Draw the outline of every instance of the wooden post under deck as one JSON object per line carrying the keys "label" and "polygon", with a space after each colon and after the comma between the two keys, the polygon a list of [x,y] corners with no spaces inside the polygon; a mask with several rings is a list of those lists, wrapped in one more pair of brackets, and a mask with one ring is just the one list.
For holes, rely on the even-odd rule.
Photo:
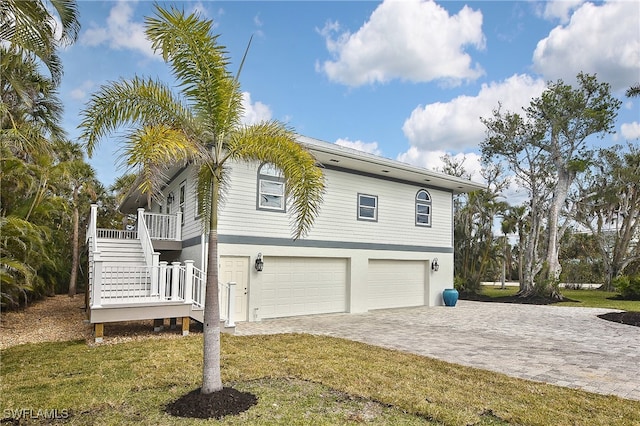
{"label": "wooden post under deck", "polygon": [[188,317],[183,317],[182,320],[182,334],[183,336],[187,336],[189,334],[189,330],[190,318]]}
{"label": "wooden post under deck", "polygon": [[94,331],[95,343],[101,343],[103,342],[104,330],[104,324],[102,323],[97,323],[95,324],[94,325]]}

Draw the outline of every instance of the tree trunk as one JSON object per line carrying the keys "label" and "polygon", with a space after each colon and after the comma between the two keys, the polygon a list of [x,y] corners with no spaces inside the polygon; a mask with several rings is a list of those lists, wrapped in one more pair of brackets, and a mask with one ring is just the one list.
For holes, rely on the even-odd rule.
{"label": "tree trunk", "polygon": [[79,265],[79,210],[77,206],[77,198],[76,191],[74,188],[74,195],[73,224],[72,247],[72,265],[68,292],[68,296],[72,298],[75,297],[77,290],[77,273]]}
{"label": "tree trunk", "polygon": [[562,207],[566,201],[568,194],[568,189],[571,183],[571,177],[568,171],[564,170],[563,168],[559,168],[558,173],[558,178],[548,215],[548,219],[547,224],[548,228],[547,251],[545,258],[548,269],[547,279],[555,286],[559,281],[560,275],[562,269],[559,260],[559,218]]}
{"label": "tree trunk", "polygon": [[203,353],[203,379],[201,393],[208,394],[222,390],[220,363],[220,310],[218,294],[219,290],[218,279],[218,237],[217,233],[218,207],[218,181],[212,187],[211,219],[208,240],[207,272],[203,332],[204,336]]}

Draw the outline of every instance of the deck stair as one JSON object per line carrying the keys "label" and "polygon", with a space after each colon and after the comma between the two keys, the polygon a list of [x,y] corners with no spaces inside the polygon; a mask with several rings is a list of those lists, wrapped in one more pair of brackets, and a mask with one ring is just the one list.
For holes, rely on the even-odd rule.
{"label": "deck stair", "polygon": [[101,258],[103,262],[108,263],[114,262],[117,264],[121,264],[125,263],[130,266],[134,265],[145,266],[145,259],[140,240],[134,239],[115,239],[101,238],[99,241],[99,249]]}
{"label": "deck stair", "polygon": [[[170,262],[160,261],[160,253],[154,248],[152,238],[180,243],[180,215],[166,215],[146,213],[139,208],[135,230],[121,230],[97,228],[97,205],[92,205],[87,234],[87,241],[89,248],[89,289],[88,293],[89,321],[96,326],[96,342],[102,337],[103,323],[146,319],[183,318],[183,333],[188,333],[188,318],[204,323],[204,305],[206,281],[206,273],[195,267],[195,261],[189,260]],[[225,324],[233,327],[234,323],[227,313],[232,311],[228,306],[235,297],[228,284],[221,284],[219,298],[227,302],[220,305]],[[179,228],[170,233],[172,227]]]}
{"label": "deck stair", "polygon": [[99,258],[102,262],[103,277],[102,284],[102,304],[118,303],[124,298],[140,298],[139,302],[144,302],[146,297],[152,293],[151,273],[146,264],[144,253],[139,239],[112,239],[102,238],[98,240]]}

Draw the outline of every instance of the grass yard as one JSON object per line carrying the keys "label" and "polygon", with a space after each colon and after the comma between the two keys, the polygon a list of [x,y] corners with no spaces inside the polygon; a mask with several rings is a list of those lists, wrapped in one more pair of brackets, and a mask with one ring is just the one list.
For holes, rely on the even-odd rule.
{"label": "grass yard", "polygon": [[[617,300],[618,293],[587,289],[575,290],[561,289],[561,293],[566,297],[576,302],[567,301],[554,304],[556,306],[571,306],[582,307],[605,308],[616,309],[628,311],[640,312],[640,301],[622,300]],[[481,291],[482,295],[494,298],[498,300],[502,297],[507,297],[515,295],[519,288],[515,286],[508,286],[504,289],[501,289],[499,283],[495,285],[483,285]]]}
{"label": "grass yard", "polygon": [[5,418],[10,417],[11,410],[55,410],[68,416],[65,422],[72,425],[103,424],[193,425],[197,424],[300,425],[372,424],[523,425],[637,425],[640,420],[640,402],[512,378],[499,374],[331,337],[289,334],[270,336],[223,336],[222,370],[224,383],[239,390],[253,392],[258,398],[258,404],[239,416],[228,417],[219,422],[174,418],[164,412],[165,405],[199,386],[201,376],[202,335],[168,340],[155,339],[89,347],[84,341],[29,344],[4,349],[1,353],[0,407]]}

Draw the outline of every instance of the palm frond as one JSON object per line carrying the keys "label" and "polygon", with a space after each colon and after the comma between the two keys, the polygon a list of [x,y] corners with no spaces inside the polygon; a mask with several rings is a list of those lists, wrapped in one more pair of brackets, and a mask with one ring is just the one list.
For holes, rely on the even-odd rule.
{"label": "palm frond", "polygon": [[100,88],[98,92],[94,93],[82,113],[83,119],[79,127],[82,131],[80,137],[84,142],[88,155],[91,156],[101,139],[121,127],[127,127],[163,124],[175,129],[181,129],[186,135],[195,131],[193,117],[188,107],[184,105],[171,91],[169,87],[158,81],[135,77],[131,80],[115,82]]}
{"label": "palm frond", "polygon": [[141,192],[153,196],[160,193],[162,185],[169,178],[165,174],[169,167],[176,164],[185,163],[199,153],[198,146],[188,139],[182,131],[171,128],[162,124],[152,126],[145,126],[130,133],[126,138],[125,145],[120,157],[122,161],[128,168],[128,172],[137,171],[141,178],[138,188]]}
{"label": "palm frond", "polygon": [[225,47],[217,43],[218,37],[211,34],[213,21],[201,19],[197,14],[185,15],[185,13],[174,8],[167,10],[157,7],[156,16],[146,18],[146,33],[156,51],[160,51],[170,66],[185,96],[193,105],[196,115],[206,118],[205,126],[212,129],[210,145],[223,143],[214,139],[225,134],[239,124],[242,111],[242,98],[239,86],[227,70],[229,60]]}
{"label": "palm frond", "polygon": [[286,194],[290,199],[290,213],[292,220],[292,232],[294,240],[307,234],[319,212],[325,190],[324,176],[315,159],[307,149],[297,142],[295,134],[280,123],[273,121],[242,127],[230,135],[229,148],[229,157],[239,160],[264,162],[271,163],[282,171],[285,182]]}

